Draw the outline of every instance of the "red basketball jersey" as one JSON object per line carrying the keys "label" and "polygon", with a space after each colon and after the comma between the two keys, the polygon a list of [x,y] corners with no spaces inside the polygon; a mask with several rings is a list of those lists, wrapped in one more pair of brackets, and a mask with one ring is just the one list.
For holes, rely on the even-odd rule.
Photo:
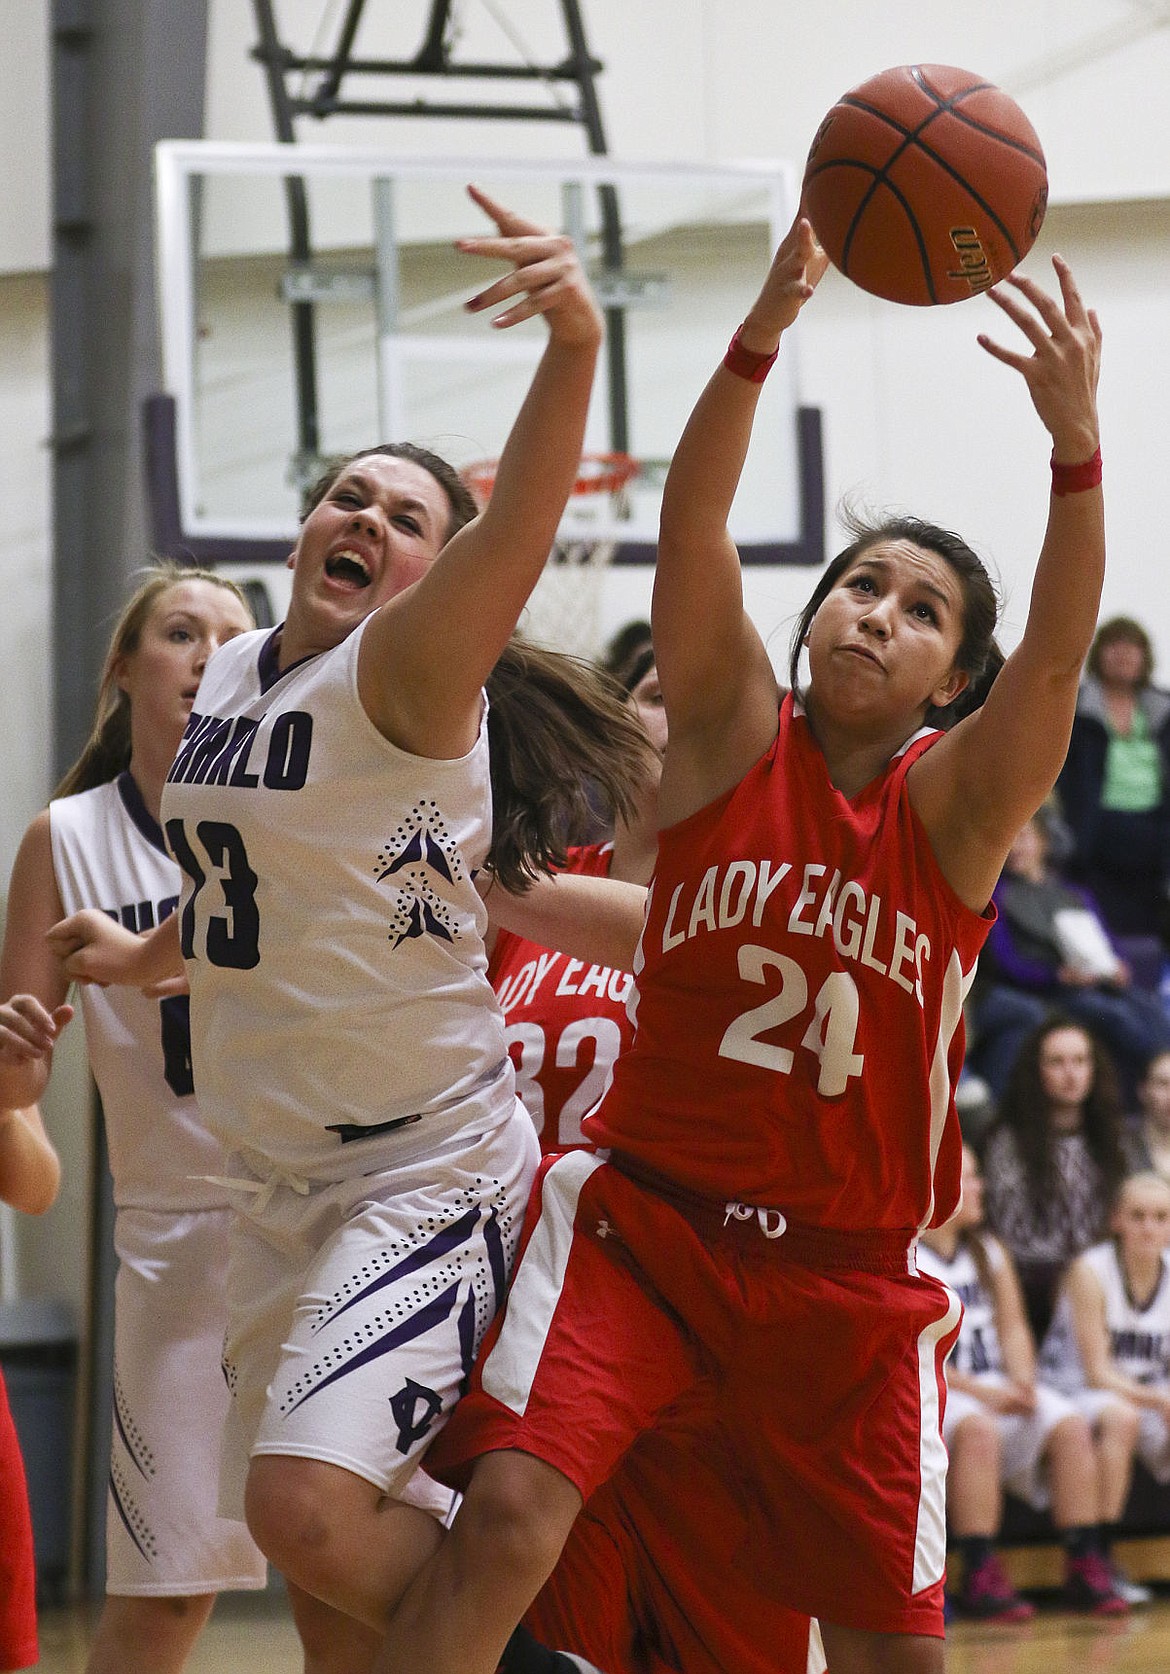
{"label": "red basketball jersey", "polygon": [[[517,1091],[533,1119],[544,1154],[588,1145],[580,1124],[608,1087],[618,1053],[628,1045],[634,1031],[625,1011],[633,982],[630,973],[573,959],[507,932],[499,932],[489,966],[489,977],[504,1012],[508,1049],[515,1065]],[[566,871],[608,877],[612,860],[612,843],[570,848]]]}
{"label": "red basketball jersey", "polygon": [[906,771],[942,734],[921,732],[851,801],[835,790],[806,720],[785,698],[774,744],[733,790],[660,835],[658,867],[636,965],[636,1033],[602,1108],[585,1126],[594,1144],[619,1150],[688,1189],[736,1203],[774,1206],[792,1221],[840,1229],[917,1228],[946,1220],[959,1200],[960,1140],[953,1096],[963,1054],[962,1008],[993,913],[982,916],[964,906],[944,878],[907,796]]}

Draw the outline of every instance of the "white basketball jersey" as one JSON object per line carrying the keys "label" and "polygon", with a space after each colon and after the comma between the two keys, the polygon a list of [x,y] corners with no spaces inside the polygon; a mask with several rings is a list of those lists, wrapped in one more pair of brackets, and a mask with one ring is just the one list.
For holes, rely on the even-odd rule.
{"label": "white basketball jersey", "polygon": [[[1140,1308],[1131,1298],[1113,1240],[1093,1246],[1079,1258],[1089,1267],[1102,1287],[1111,1356],[1117,1371],[1136,1382],[1166,1384],[1170,1379],[1170,1258],[1163,1254],[1161,1273],[1153,1295],[1147,1305]],[[1042,1349],[1041,1370],[1045,1379],[1068,1395],[1085,1388],[1087,1381],[1076,1339],[1071,1307],[1067,1295],[1062,1292]]]}
{"label": "white basketball jersey", "polygon": [[[193,1098],[187,997],[151,1001],[134,988],[83,986],[79,990],[89,1057],[102,1100],[116,1204],[120,1207],[183,1209],[223,1207],[227,1194],[200,1177],[223,1172],[223,1148],[205,1128]],[[49,804],[53,869],[66,913],[97,907],[134,931],[147,930],[174,910],[179,896],[180,872],[166,851],[160,827],[146,807],[129,772],[111,782]]]}
{"label": "white basketball jersey", "polygon": [[[915,1254],[919,1271],[938,1279],[959,1295],[964,1311],[959,1336],[949,1360],[950,1367],[962,1373],[975,1375],[1004,1370],[994,1310],[994,1300],[984,1285],[969,1247],[961,1240],[953,1258],[949,1261],[939,1252],[920,1240]],[[991,1235],[983,1234],[983,1242],[992,1271],[997,1273],[1005,1260],[1004,1248]]]}
{"label": "white basketball jersey", "polygon": [[[514,1088],[499,1009],[487,979],[483,936],[487,916],[472,880],[488,849],[492,818],[485,711],[476,743],[463,759],[435,760],[412,757],[383,738],[357,696],[357,658],[367,620],[340,645],[279,672],[274,634],[239,635],[211,658],[163,796],[167,842],[184,872],[180,927],[190,984],[195,1078],[205,1118],[228,1143],[254,1153],[264,1165],[315,1178],[340,1178],[420,1141],[416,1122],[432,1118],[435,1134],[462,1119],[488,1125],[513,1114]],[[416,1127],[376,1140],[371,1131],[391,1124]]]}

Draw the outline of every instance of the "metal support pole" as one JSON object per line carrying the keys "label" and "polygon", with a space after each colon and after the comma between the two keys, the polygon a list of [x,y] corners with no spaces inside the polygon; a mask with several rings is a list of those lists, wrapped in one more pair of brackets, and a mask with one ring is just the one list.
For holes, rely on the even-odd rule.
{"label": "metal support pole", "polygon": [[[621,306],[605,307],[606,355],[608,378],[610,447],[616,451],[630,452],[629,402],[627,376],[627,347],[625,313]],[[604,127],[578,0],[561,0],[565,28],[570,43],[571,61],[576,69],[581,101],[581,119],[585,127],[591,155],[607,155]],[[625,262],[620,210],[615,186],[602,184],[598,189],[601,218],[603,267],[607,273],[621,273]]]}
{"label": "metal support pole", "polygon": [[[303,114],[321,120],[333,115],[439,116],[486,120],[516,120],[578,123],[585,128],[590,154],[606,155],[607,147],[594,78],[603,66],[589,53],[579,0],[559,0],[570,52],[562,63],[550,66],[452,62],[447,45],[453,0],[432,0],[423,41],[414,57],[392,60],[356,59],[353,51],[366,0],[349,0],[333,52],[321,57],[300,55],[281,45],[272,0],[253,0],[259,38],[254,54],[265,70],[277,140],[295,144],[294,117]],[[354,72],[364,75],[566,81],[577,83],[579,105],[493,105],[341,99],[344,80]],[[298,470],[303,477],[320,454],[314,307],[312,300],[291,301],[298,430]],[[612,303],[605,307],[610,447],[630,451],[626,323],[623,305]],[[285,180],[291,262],[308,266],[312,258],[309,210],[304,180],[292,175]],[[616,187],[599,186],[603,271],[618,274],[625,267],[622,228]],[[311,93],[292,94],[287,78],[315,71],[321,74]],[[395,410],[392,396],[385,411]]]}
{"label": "metal support pole", "polygon": [[[315,318],[313,302],[299,301],[290,304],[297,404],[297,457],[294,467],[303,482],[313,476],[320,453]],[[277,140],[295,146],[296,136],[281,63],[281,50],[270,0],[254,0],[254,8],[263,50],[262,54]],[[304,178],[290,174],[284,181],[289,227],[289,251],[292,262],[309,264],[312,254],[307,190]]]}
{"label": "metal support pole", "polygon": [[394,347],[401,306],[398,244],[396,234],[393,180],[380,178],[373,181],[373,214],[375,241],[375,299],[377,358],[377,394],[380,435],[383,440],[399,440],[404,430],[403,405],[400,389],[400,365]]}

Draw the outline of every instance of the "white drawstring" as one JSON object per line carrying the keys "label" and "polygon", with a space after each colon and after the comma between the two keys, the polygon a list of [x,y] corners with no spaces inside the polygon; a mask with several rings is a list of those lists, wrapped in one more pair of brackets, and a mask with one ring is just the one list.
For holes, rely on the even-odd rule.
{"label": "white drawstring", "polygon": [[263,1179],[252,1178],[203,1175],[197,1178],[222,1189],[254,1195],[252,1213],[261,1214],[266,1209],[278,1187],[284,1185],[300,1195],[308,1195],[311,1189],[311,1181],[288,1170],[277,1168],[271,1170]]}

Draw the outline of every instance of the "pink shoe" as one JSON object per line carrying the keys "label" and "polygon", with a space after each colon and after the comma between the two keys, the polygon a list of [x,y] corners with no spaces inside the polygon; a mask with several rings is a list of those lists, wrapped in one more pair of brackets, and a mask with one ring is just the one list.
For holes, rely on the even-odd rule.
{"label": "pink shoe", "polygon": [[962,1615],[984,1621],[1019,1623],[1029,1620],[1035,1615],[1035,1607],[1016,1592],[998,1557],[993,1553],[965,1573],[962,1589],[955,1598],[956,1607]]}
{"label": "pink shoe", "polygon": [[1130,1605],[1120,1588],[1107,1561],[1099,1553],[1088,1553],[1081,1557],[1068,1559],[1065,1582],[1062,1592],[1062,1601],[1068,1608],[1097,1616],[1114,1616],[1128,1613]]}

